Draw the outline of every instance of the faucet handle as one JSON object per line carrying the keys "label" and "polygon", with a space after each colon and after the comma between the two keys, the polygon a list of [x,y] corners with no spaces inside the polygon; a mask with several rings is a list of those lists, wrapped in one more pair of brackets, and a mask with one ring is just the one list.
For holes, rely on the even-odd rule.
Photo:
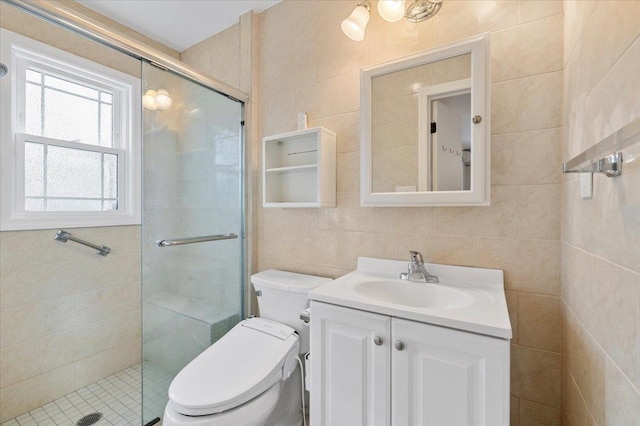
{"label": "faucet handle", "polygon": [[421,253],[417,251],[411,251],[413,250],[409,251],[409,252],[411,256],[411,262],[418,265],[424,264],[423,257]]}

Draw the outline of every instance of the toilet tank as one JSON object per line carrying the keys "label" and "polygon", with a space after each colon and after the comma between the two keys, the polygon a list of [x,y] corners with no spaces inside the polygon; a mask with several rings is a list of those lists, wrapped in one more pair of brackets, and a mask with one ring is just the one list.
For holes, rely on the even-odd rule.
{"label": "toilet tank", "polygon": [[252,275],[251,282],[256,290],[260,316],[269,319],[288,325],[296,330],[300,337],[300,353],[309,352],[309,328],[300,318],[300,313],[309,306],[308,291],[330,281],[332,279],[277,270],[267,270]]}

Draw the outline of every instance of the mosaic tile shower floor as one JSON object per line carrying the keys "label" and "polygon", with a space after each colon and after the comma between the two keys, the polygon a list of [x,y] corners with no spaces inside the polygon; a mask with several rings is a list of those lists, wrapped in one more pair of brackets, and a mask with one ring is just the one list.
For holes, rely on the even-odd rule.
{"label": "mosaic tile shower floor", "polygon": [[76,391],[15,418],[1,424],[1,426],[74,426],[82,417],[95,412],[103,413],[102,419],[95,423],[96,426],[119,426],[140,425],[141,401],[141,365],[136,365],[87,386]]}

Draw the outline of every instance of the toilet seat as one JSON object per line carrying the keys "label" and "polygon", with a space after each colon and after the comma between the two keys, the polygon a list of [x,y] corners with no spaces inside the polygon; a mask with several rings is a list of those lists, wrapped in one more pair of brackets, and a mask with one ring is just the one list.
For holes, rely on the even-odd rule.
{"label": "toilet seat", "polygon": [[169,388],[170,407],[178,413],[189,416],[204,416],[222,412],[241,405],[263,393],[283,378],[283,367],[291,355],[297,356],[299,345],[298,336],[293,328],[277,322],[261,318],[252,318],[241,322],[186,366],[174,379]]}

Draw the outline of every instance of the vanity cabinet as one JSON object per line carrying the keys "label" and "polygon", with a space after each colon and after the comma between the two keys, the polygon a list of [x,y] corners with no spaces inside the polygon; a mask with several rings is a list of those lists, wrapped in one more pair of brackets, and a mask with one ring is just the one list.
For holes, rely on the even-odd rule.
{"label": "vanity cabinet", "polygon": [[316,127],[299,131],[270,136],[263,138],[263,165],[262,169],[263,187],[263,207],[295,208],[336,207],[336,136],[334,132],[323,127]]}
{"label": "vanity cabinet", "polygon": [[320,302],[312,301],[311,360],[311,422],[314,426],[345,425],[382,425],[405,426],[409,425],[458,426],[478,425],[497,426],[509,424],[509,340],[501,339]]}

